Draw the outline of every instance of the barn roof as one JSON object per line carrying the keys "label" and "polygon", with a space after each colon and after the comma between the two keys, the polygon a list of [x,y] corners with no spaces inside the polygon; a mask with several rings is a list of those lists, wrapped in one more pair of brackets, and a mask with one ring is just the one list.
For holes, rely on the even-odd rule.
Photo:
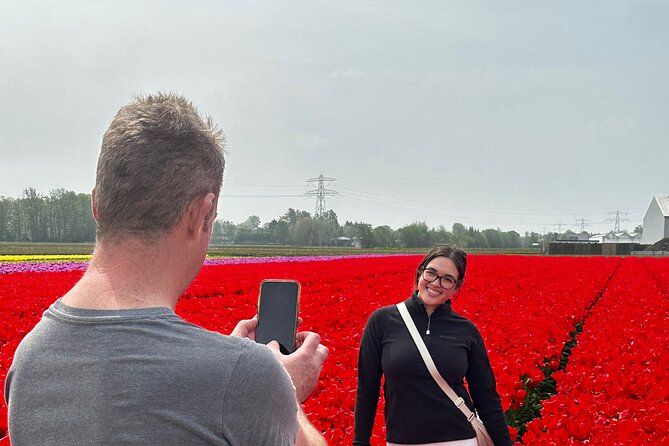
{"label": "barn roof", "polygon": [[669,216],[669,196],[657,196],[655,197],[654,197],[658,204],[662,213],[665,217]]}

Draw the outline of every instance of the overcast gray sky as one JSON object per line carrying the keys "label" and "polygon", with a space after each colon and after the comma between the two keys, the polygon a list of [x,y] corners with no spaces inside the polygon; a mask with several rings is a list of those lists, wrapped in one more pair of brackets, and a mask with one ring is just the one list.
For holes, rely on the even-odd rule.
{"label": "overcast gray sky", "polygon": [[101,136],[119,107],[138,93],[175,90],[192,100],[203,114],[211,115],[226,133],[229,153],[218,217],[239,223],[254,213],[264,224],[292,207],[315,213],[316,199],[303,195],[316,186],[305,181],[321,174],[337,180],[326,187],[339,194],[326,197],[326,208],[335,210],[341,224],[348,220],[397,228],[416,221],[450,229],[454,221],[473,227],[523,231],[579,230],[582,218],[589,232],[612,229],[612,212],[623,211],[621,227],[631,229],[640,224],[653,195],[669,195],[669,1],[387,1],[41,1],[1,1],[0,14],[0,195],[18,197],[24,188],[33,187],[44,194],[57,187],[88,193],[92,189]]}

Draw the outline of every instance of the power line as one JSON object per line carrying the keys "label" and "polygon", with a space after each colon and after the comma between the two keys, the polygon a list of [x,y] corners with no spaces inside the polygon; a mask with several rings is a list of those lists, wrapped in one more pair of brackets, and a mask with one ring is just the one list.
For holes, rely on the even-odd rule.
{"label": "power line", "polygon": [[449,197],[441,197],[438,201],[444,205],[439,205],[434,202],[428,202],[392,196],[355,189],[344,186],[339,186],[340,189],[365,196],[371,199],[394,203],[399,202],[409,203],[414,206],[428,207],[442,210],[446,206],[454,210],[465,211],[484,212],[488,214],[515,215],[542,216],[554,216],[558,217],[570,213],[600,214],[604,213],[605,209],[589,209],[585,210],[579,209],[573,209],[569,211],[561,212],[542,212],[518,210],[494,210],[486,209],[483,211],[475,207],[464,205]]}
{"label": "power line", "polygon": [[467,222],[470,224],[473,222],[486,225],[493,227],[503,224],[512,225],[529,225],[540,226],[550,224],[544,221],[540,222],[528,222],[509,219],[478,217],[471,214],[444,212],[442,208],[434,208],[431,210],[429,205],[424,208],[419,208],[423,205],[419,203],[414,203],[414,210],[403,206],[395,206],[381,202],[373,201],[369,201],[365,198],[353,197],[346,194],[339,194],[333,201],[344,205],[367,209],[380,210],[387,214],[396,215],[406,217],[413,217],[414,221],[429,218],[435,218],[445,220],[450,220],[456,222]]}
{"label": "power line", "polygon": [[305,196],[301,194],[295,195],[274,195],[252,194],[222,194],[223,198],[277,198],[300,197]]}
{"label": "power line", "polygon": [[225,188],[230,187],[244,187],[242,188],[261,187],[278,188],[282,187],[303,188],[305,184],[296,184],[292,183],[280,184],[258,184],[236,183],[229,183],[225,182],[224,185]]}

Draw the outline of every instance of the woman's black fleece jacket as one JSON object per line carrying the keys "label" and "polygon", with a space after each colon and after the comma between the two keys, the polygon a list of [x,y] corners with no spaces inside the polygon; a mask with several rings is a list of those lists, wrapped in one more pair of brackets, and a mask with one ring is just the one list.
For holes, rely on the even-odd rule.
{"label": "woman's black fleece jacket", "polygon": [[[386,441],[394,443],[430,443],[474,438],[475,434],[470,423],[432,378],[395,305],[379,308],[370,316],[362,336],[358,364],[358,382],[355,411],[354,445],[369,445],[380,392],[381,378],[384,377]],[[492,438],[496,446],[512,446],[495,381],[481,334],[472,322],[454,312],[449,301],[437,308],[429,317],[421,300],[415,292],[405,303],[440,373],[471,410],[475,409]],[[464,386],[465,377],[472,398]]]}

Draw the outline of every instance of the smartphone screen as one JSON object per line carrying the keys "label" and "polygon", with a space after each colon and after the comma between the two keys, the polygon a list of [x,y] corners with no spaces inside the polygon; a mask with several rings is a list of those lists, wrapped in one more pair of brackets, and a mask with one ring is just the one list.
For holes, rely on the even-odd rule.
{"label": "smartphone screen", "polygon": [[263,280],[260,287],[260,293],[258,303],[258,324],[256,334],[256,342],[266,344],[273,340],[278,341],[282,354],[288,354],[295,351],[295,338],[299,305],[300,284],[296,281],[290,280]]}

